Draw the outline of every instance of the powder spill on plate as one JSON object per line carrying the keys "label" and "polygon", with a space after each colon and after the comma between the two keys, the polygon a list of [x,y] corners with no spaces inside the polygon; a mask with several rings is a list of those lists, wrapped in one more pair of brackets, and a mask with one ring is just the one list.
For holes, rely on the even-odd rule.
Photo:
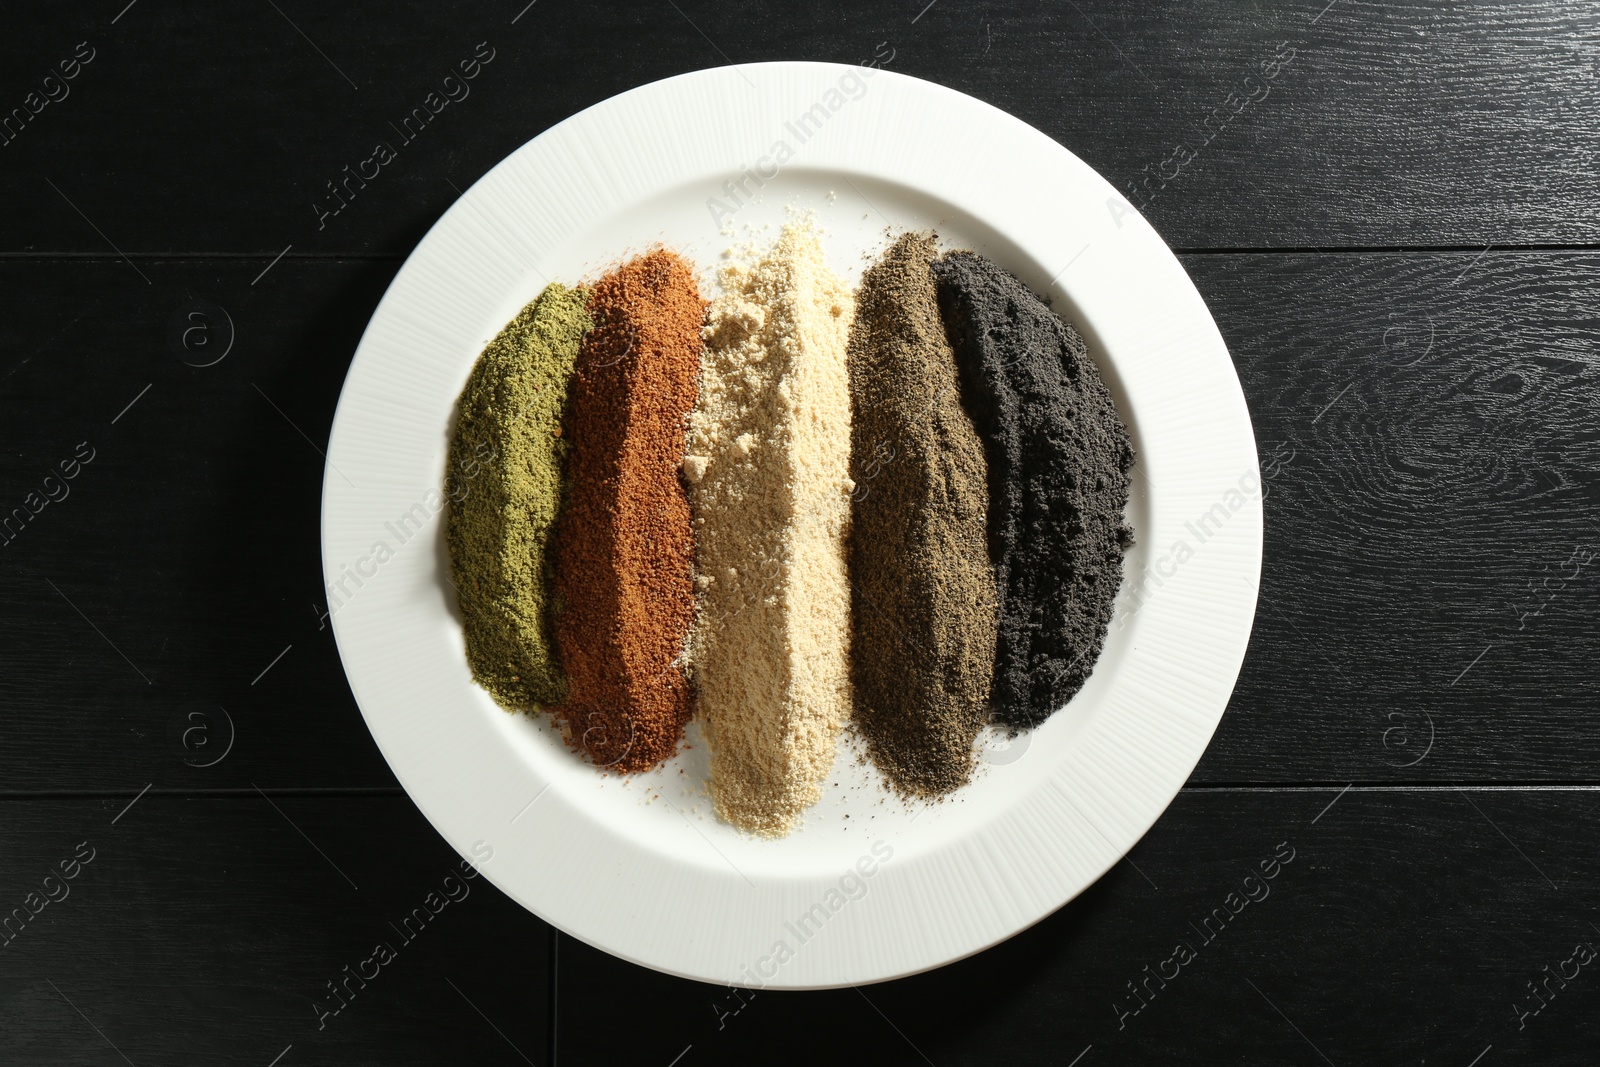
{"label": "powder spill on plate", "polygon": [[934,234],[905,234],[864,274],[849,349],[850,386],[855,410],[852,427],[853,517],[850,552],[853,597],[855,714],[875,763],[899,792],[916,796],[939,796],[967,783],[973,770],[975,737],[986,720],[995,644],[997,596],[985,539],[988,500],[984,449],[971,420],[960,404],[954,359],[940,319],[930,265],[937,253]]}
{"label": "powder spill on plate", "polygon": [[474,678],[505,708],[526,711],[562,700],[567,692],[551,636],[548,597],[552,563],[547,546],[560,502],[566,444],[558,434],[581,337],[592,324],[584,308],[589,292],[552,283],[493,339],[480,355],[461,397],[455,433],[450,446],[446,482],[448,504],[447,533],[452,576],[464,622],[466,653]]}
{"label": "powder spill on plate", "polygon": [[689,691],[683,667],[683,646],[695,613],[692,585],[693,542],[686,494],[679,478],[686,419],[696,400],[704,305],[690,264],[673,252],[658,249],[623,263],[594,284],[588,309],[596,325],[584,338],[572,383],[566,434],[571,442],[570,491],[558,524],[555,634],[570,687],[568,701],[555,711],[571,743],[583,750],[595,764],[628,773],[644,771],[675,753],[690,715]]}
{"label": "powder spill on plate", "polygon": [[1085,683],[1099,655],[1122,576],[1122,557],[1133,536],[1124,521],[1134,457],[1126,429],[1081,337],[1013,276],[976,252],[948,252],[933,267],[941,307],[960,367],[964,398],[984,439],[989,464],[990,538],[1002,600],[993,689],[996,719],[1013,728],[1036,726],[1067,702]]}
{"label": "powder spill on plate", "polygon": [[733,262],[718,273],[723,292],[709,307],[699,402],[690,422],[684,469],[694,513],[700,608],[690,648],[698,705],[711,753],[710,787],[718,814],[737,827],[770,837],[787,834],[802,811],[820,798],[820,788],[834,761],[836,739],[849,714],[849,587],[843,540],[848,519],[850,398],[845,349],[855,304],[847,287],[828,267],[812,226],[790,223],[773,246],[750,262]]}

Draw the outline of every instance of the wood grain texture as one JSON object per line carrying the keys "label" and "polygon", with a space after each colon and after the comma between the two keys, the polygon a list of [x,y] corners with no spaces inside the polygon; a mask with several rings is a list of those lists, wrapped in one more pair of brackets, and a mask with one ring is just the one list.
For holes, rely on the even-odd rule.
{"label": "wood grain texture", "polygon": [[[971,959],[891,984],[816,993],[742,992],[653,975],[561,937],[559,947],[558,1062],[608,1062],[621,1052],[616,1032],[585,1016],[584,1005],[622,1002],[640,1016],[625,1038],[628,1057],[664,1065],[691,1044],[683,1064],[862,1062],[961,1064],[1068,1063],[1091,1045],[1081,1064],[1284,1063],[1361,1063],[1468,1063],[1491,1043],[1495,1064],[1587,1065],[1600,1034],[1600,974],[1588,966],[1520,1029],[1511,1005],[1538,1006],[1523,984],[1559,966],[1579,941],[1600,946],[1586,892],[1600,872],[1591,843],[1600,823],[1600,793],[1584,792],[1337,790],[1185,791],[1130,856],[1081,897],[1035,927]],[[1181,941],[1191,945],[1196,957],[1137,1001],[1126,986],[1159,971]],[[1294,857],[1265,882],[1259,867],[1285,844]],[[1206,922],[1213,909],[1225,909],[1233,918]]]}
{"label": "wood grain texture", "polygon": [[[891,69],[941,82],[1007,109],[1068,146],[1142,205],[1171,244],[1193,247],[1595,243],[1600,229],[1592,211],[1600,181],[1587,159],[1600,108],[1592,48],[1600,14],[1587,4],[1303,2],[1244,7],[1219,0],[1123,7],[1099,0],[1067,4],[1031,0],[999,10],[951,3],[901,6],[677,3],[566,4],[547,0],[518,14],[524,5],[440,4],[398,15],[390,5],[261,5],[238,11],[194,3],[137,5],[123,14],[39,4],[11,8],[0,43],[1,109],[16,107],[84,40],[96,58],[1,151],[0,196],[17,208],[0,215],[0,250],[7,252],[179,252],[404,254],[462,189],[520,144],[575,111],[644,82],[723,63],[805,58],[855,64],[892,49]],[[486,40],[495,58],[409,142],[394,128]],[[351,185],[349,207],[323,221],[314,206],[381,142],[394,142],[399,157],[366,185]],[[1269,80],[1261,73],[1283,44],[1294,57]]]}
{"label": "wood grain texture", "polygon": [[1197,774],[1196,781],[1593,780],[1600,739],[1592,728],[1593,696],[1600,674],[1592,652],[1600,632],[1600,385],[1600,255],[1490,252],[1486,255],[1208,256],[1185,260],[1231,348],[1250,406],[1267,484],[1262,600],[1248,656],[1228,713]]}
{"label": "wood grain texture", "polygon": [[[460,882],[460,859],[405,798],[262,798],[188,799],[150,794],[120,816],[126,800],[7,800],[0,835],[0,908],[20,907],[84,841],[94,857],[25,926],[13,919],[0,950],[0,1063],[101,1066],[126,1060],[136,1064],[267,1064],[292,1044],[281,1065],[354,1064],[524,1063],[512,1044],[535,1063],[547,1063],[551,932],[482,877]],[[345,980],[345,967],[376,977],[349,985],[344,1009],[323,1018],[319,1012],[337,1007],[325,983]],[[380,941],[391,945],[395,957],[381,966],[365,964]],[[432,917],[397,931],[418,907]]]}

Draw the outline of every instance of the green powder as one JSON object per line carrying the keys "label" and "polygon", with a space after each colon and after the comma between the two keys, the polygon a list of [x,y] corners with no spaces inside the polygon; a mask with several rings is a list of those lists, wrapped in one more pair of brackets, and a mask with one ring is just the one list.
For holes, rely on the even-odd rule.
{"label": "green powder", "polygon": [[585,309],[589,291],[552,283],[490,342],[479,358],[461,397],[455,435],[450,446],[446,482],[448,501],[447,539],[465,632],[467,657],[475,680],[505,708],[522,711],[563,701],[567,688],[551,636],[553,558],[548,549],[562,498],[567,442],[560,437],[571,378],[583,334],[593,325]]}

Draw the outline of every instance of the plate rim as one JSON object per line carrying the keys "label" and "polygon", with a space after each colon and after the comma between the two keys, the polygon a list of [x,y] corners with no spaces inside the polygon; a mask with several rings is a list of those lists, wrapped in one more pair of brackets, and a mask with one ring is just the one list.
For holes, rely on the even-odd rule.
{"label": "plate rim", "polygon": [[[754,75],[764,83],[834,77],[863,69],[842,64],[781,61],[705,68],[638,86],[582,109],[521,145],[474,182],[433,224],[401,266],[367,324],[343,383],[330,437],[322,494],[321,539],[324,581],[334,578],[337,553],[329,550],[342,534],[335,530],[346,495],[335,459],[346,459],[359,396],[351,390],[379,357],[382,324],[398,313],[393,305],[443,241],[463,228],[468,206],[511,178],[518,165],[591,123],[608,121],[640,101],[657,96],[691,96],[721,81],[732,91],[736,80]],[[877,963],[831,979],[811,977],[796,981],[762,975],[761,988],[822,989],[884,981],[932,969],[977,954],[1043,920],[1093,884],[1141,838],[1172,802],[1210,742],[1242,665],[1254,616],[1262,555],[1262,517],[1259,496],[1244,506],[1245,522],[1231,527],[1232,569],[1247,580],[1245,620],[1231,663],[1213,664],[1211,683],[1223,690],[1214,708],[1199,710],[1202,721],[1181,754],[1164,764],[1161,786],[1140,804],[1130,827],[1113,817],[1109,836],[1086,815],[1084,820],[1111,848],[1076,860],[1075,887],[1048,906],[1033,908],[1001,932],[967,937],[959,949],[897,965],[882,951]],[[481,858],[480,872],[548,924],[601,950],[643,966],[693,980],[723,982],[739,976],[674,964],[670,951],[650,951],[533,906],[530,886],[477,852],[457,830],[457,813],[445,813],[436,787],[414,763],[416,752],[404,752],[382,709],[363,698],[357,675],[366,680],[366,666],[351,664],[362,655],[351,618],[329,620],[351,690],[376,743],[413,802],[459,853]],[[1074,177],[1106,193],[1105,205],[1116,229],[1141,242],[1140,253],[1154,256],[1173,282],[1175,277],[1209,329],[1200,341],[1226,362],[1234,429],[1249,440],[1247,467],[1260,487],[1259,463],[1244,395],[1224,342],[1200,296],[1172,251],[1114,188],[1066,148],[1013,115],[945,86],[886,70],[874,70],[869,76],[899,93],[958,101],[1008,135],[1029,141],[1077,173]],[[1080,798],[1096,813],[1107,814],[1093,795]]]}

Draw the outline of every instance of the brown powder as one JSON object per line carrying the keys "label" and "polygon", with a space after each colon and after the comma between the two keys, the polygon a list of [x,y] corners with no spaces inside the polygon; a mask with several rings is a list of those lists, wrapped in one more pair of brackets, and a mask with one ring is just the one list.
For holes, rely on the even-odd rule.
{"label": "brown powder", "polygon": [[987,472],[982,443],[959,398],[954,357],[941,322],[931,269],[937,250],[933,234],[905,234],[864,274],[849,344],[849,376],[854,410],[851,437],[854,490],[850,551],[854,625],[853,672],[856,717],[873,759],[897,791],[916,796],[940,796],[966,783],[972,773],[974,740],[986,720],[996,636],[997,592],[987,551]]}
{"label": "brown powder", "polygon": [[567,703],[554,710],[570,742],[597,764],[627,773],[645,771],[675,753],[690,715],[689,691],[683,667],[684,643],[694,616],[692,581],[693,545],[687,496],[679,477],[687,416],[696,403],[704,306],[691,266],[674,252],[658,249],[624,263],[594,284],[588,308],[596,326],[585,335],[572,382],[565,432],[571,443],[569,497],[558,521],[555,635],[570,688]]}

